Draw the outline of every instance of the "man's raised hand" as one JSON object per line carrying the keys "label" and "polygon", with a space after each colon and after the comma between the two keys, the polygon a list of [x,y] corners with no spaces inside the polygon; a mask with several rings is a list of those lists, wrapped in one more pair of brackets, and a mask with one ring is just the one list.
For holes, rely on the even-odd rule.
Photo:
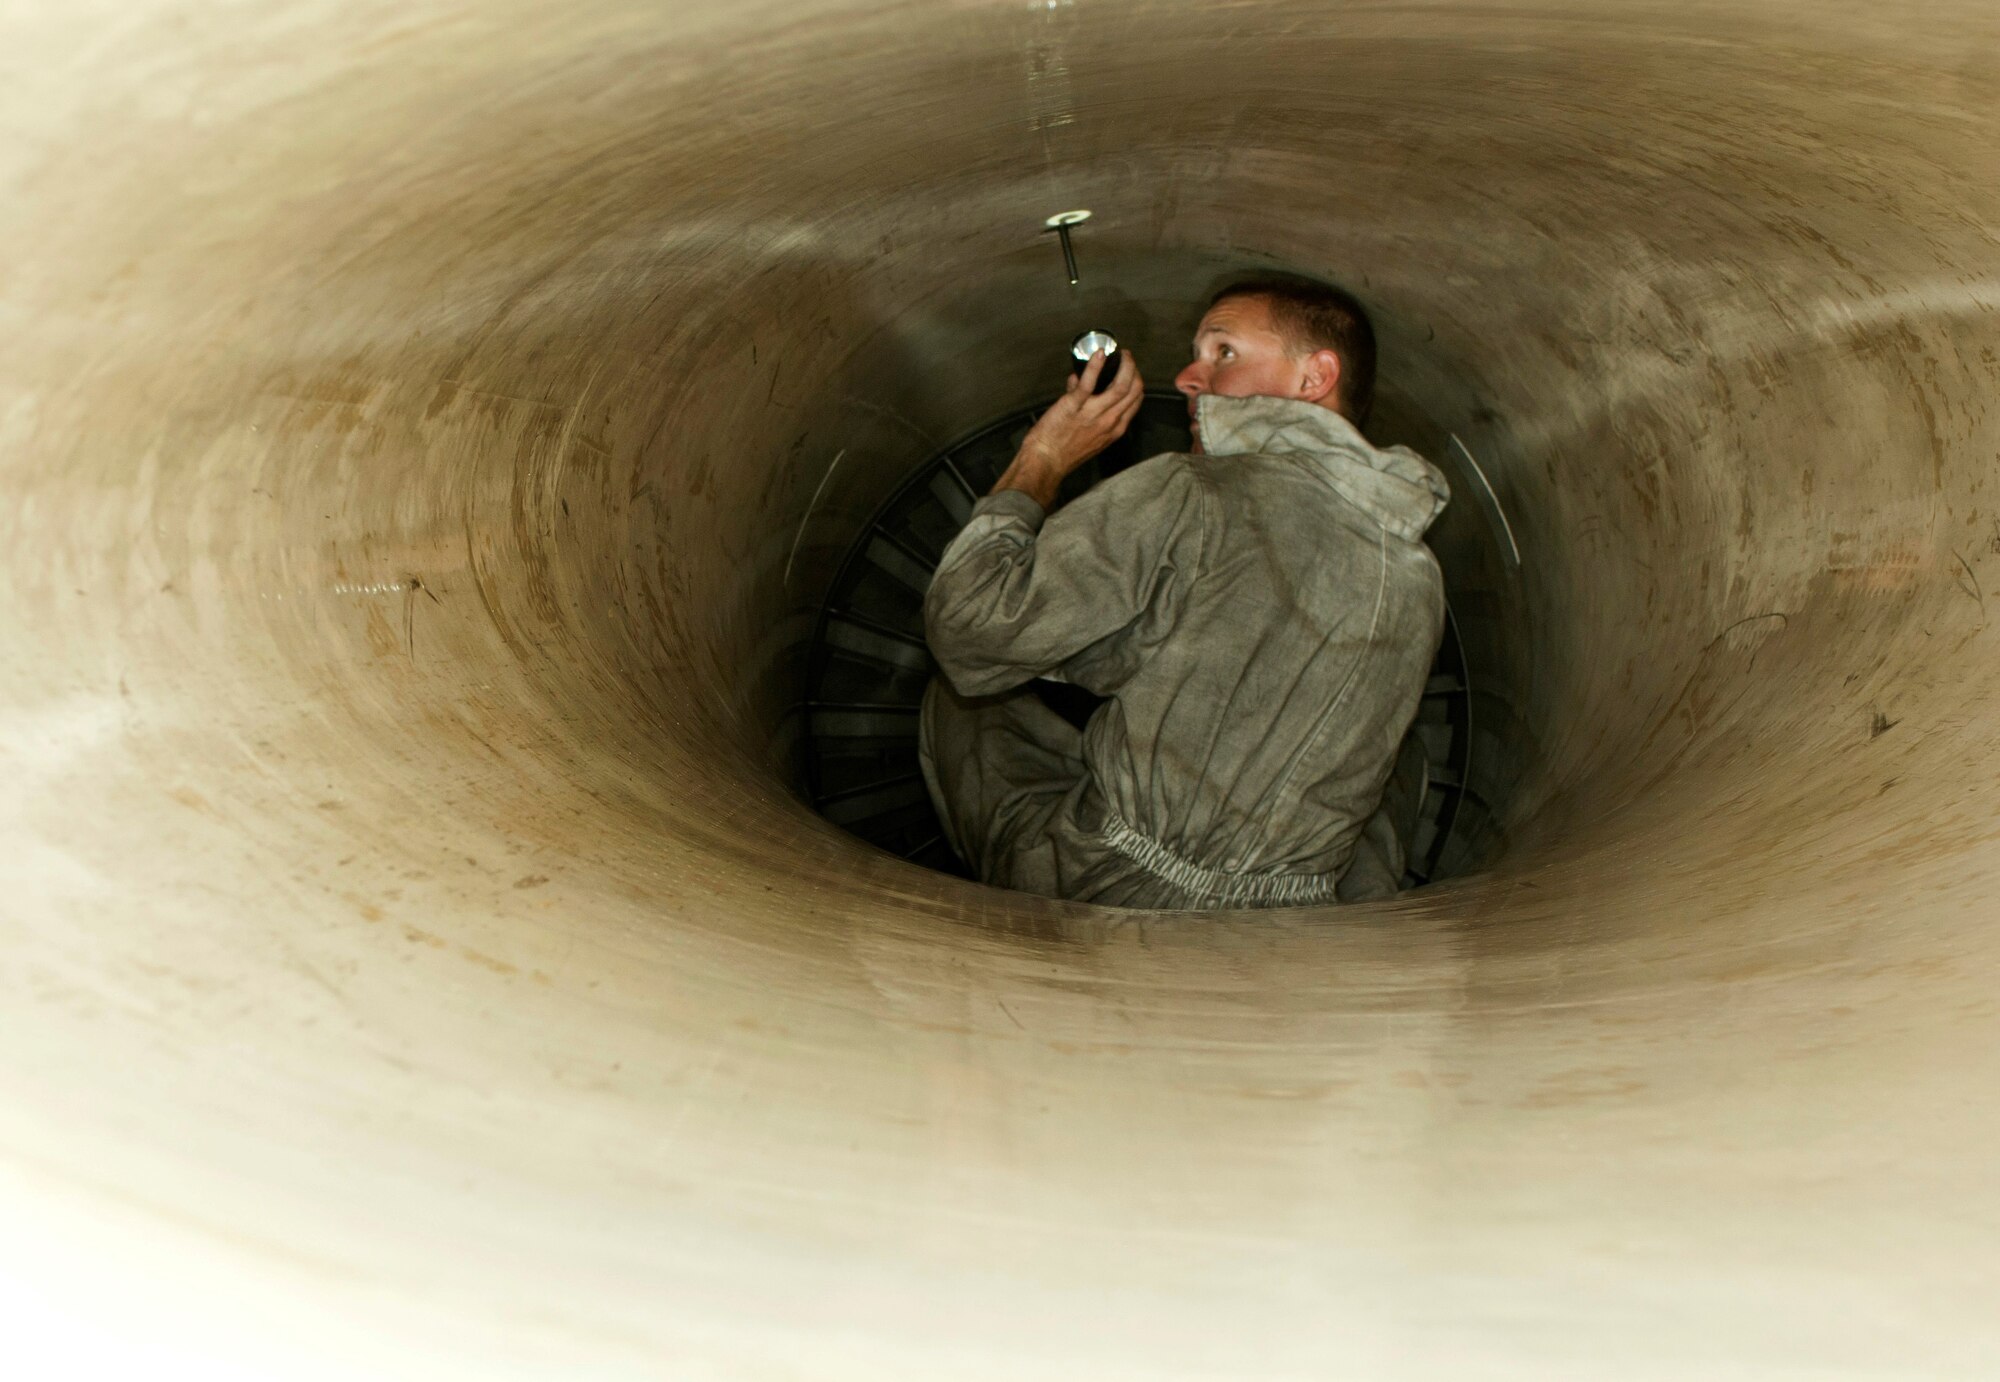
{"label": "man's raised hand", "polygon": [[1122,437],[1144,400],[1144,384],[1129,352],[1124,352],[1112,384],[1101,394],[1094,391],[1105,362],[1102,351],[1094,353],[1082,372],[1072,377],[1063,395],[1038,419],[1023,441],[1017,455],[994,488],[1021,490],[1045,509],[1051,508],[1062,479]]}

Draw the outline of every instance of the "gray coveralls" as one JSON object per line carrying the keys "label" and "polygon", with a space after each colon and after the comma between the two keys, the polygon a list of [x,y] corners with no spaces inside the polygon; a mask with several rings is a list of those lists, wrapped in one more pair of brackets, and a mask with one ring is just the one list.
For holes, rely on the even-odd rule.
{"label": "gray coveralls", "polygon": [[[1407,448],[1376,449],[1335,411],[1290,399],[1201,397],[1197,406],[1207,456],[1161,455],[1107,480],[1050,517],[1027,495],[1007,490],[983,498],[943,557],[925,601],[927,640],[947,679],[928,688],[921,721],[922,768],[950,842],[985,882],[1040,894],[1145,908],[1263,907],[1322,903],[1392,893],[1403,869],[1402,846],[1378,810],[1395,769],[1397,807],[1413,819],[1423,768],[1397,764],[1443,630],[1440,569],[1421,539],[1450,496],[1441,473]],[[1034,677],[1056,677],[1108,698],[1080,733],[1023,687]]]}

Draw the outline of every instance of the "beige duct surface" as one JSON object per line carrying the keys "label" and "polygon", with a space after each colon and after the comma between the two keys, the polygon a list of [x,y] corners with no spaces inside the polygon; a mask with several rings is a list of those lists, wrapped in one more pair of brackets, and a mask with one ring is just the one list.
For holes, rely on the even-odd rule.
{"label": "beige duct surface", "polygon": [[[1998,1374],[2000,781],[1994,672],[2000,667],[2000,21],[1990,4],[1004,3],[25,3],[0,10],[0,1053],[0,1312],[41,1375],[1282,1378],[1990,1377]],[[1083,314],[1124,323],[1159,385],[1215,272],[1271,262],[1344,278],[1381,307],[1394,395],[1481,459],[1524,556],[1448,535],[1505,843],[1486,869],[1380,908],[1198,918],[1092,910],[982,889],[876,855],[812,815],[790,786],[798,649],[837,555],[899,473],[946,439],[1048,391],[1052,356]],[[1075,302],[1041,218],[1089,206]],[[1453,532],[1486,532],[1463,492]]]}

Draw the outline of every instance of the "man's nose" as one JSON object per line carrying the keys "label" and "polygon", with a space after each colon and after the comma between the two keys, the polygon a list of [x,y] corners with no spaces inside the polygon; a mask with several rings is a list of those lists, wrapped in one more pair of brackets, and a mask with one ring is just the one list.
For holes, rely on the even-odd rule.
{"label": "man's nose", "polygon": [[1205,373],[1197,362],[1186,366],[1175,378],[1174,385],[1177,390],[1192,398],[1205,390]]}

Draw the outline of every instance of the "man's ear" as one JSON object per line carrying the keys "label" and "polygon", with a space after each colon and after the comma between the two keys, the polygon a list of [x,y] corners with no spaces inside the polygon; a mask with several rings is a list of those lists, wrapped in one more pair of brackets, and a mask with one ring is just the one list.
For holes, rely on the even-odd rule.
{"label": "man's ear", "polygon": [[1337,353],[1329,348],[1313,352],[1301,362],[1301,379],[1298,395],[1302,400],[1333,408],[1336,404],[1341,371],[1341,362]]}

